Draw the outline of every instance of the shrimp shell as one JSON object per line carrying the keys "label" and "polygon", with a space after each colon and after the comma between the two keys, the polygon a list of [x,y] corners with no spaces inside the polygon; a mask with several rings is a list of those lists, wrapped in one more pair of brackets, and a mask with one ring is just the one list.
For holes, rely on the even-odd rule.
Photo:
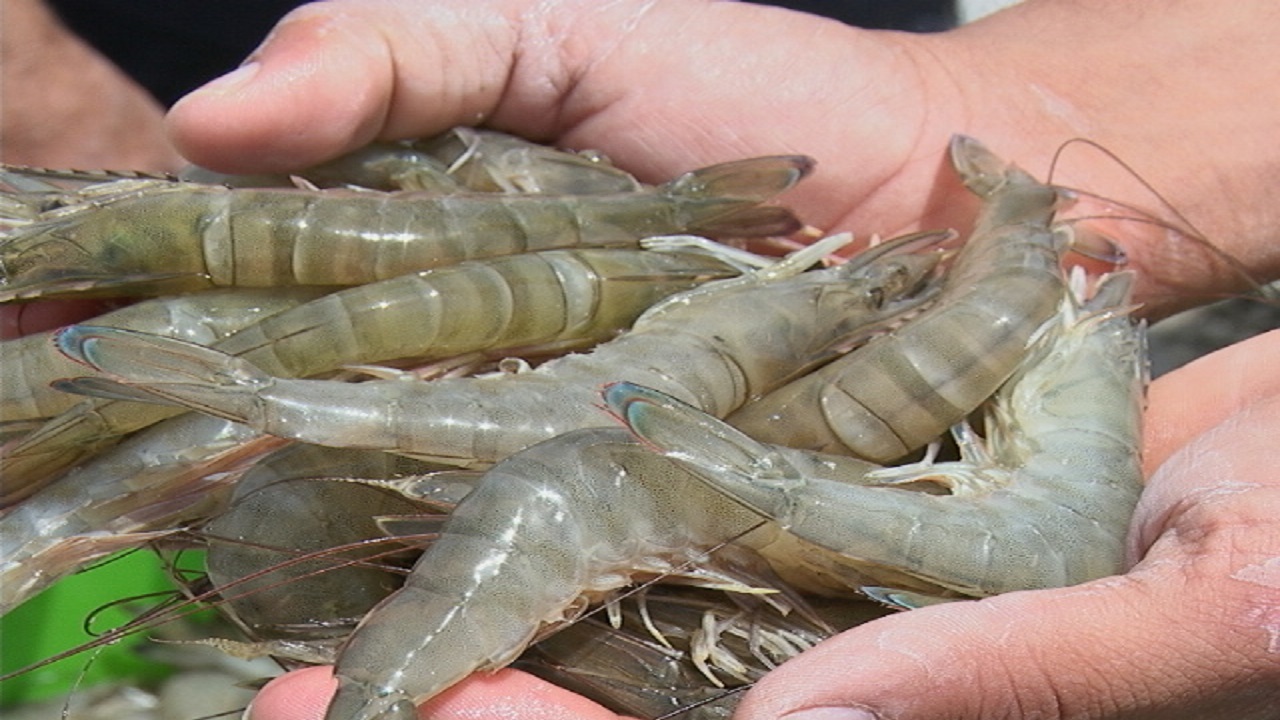
{"label": "shrimp shell", "polygon": [[903,327],[877,338],[826,367],[741,408],[727,418],[732,425],[761,440],[827,452],[848,452],[880,463],[895,460],[933,440],[984,402],[1014,371],[1031,337],[1058,309],[1064,286],[1061,266],[1064,238],[1052,228],[1053,217],[1065,199],[1061,193],[1000,160],[974,139],[956,135],[951,144],[952,162],[968,186],[985,199],[977,224],[945,278],[937,302]]}
{"label": "shrimp shell", "polygon": [[0,237],[0,302],[71,293],[143,294],[201,289],[214,286],[354,285],[467,260],[564,247],[635,247],[644,236],[689,233],[744,237],[790,234],[801,226],[788,209],[760,204],[792,186],[811,170],[812,160],[802,156],[778,156],[743,160],[695,170],[658,187],[624,193],[590,195],[383,193],[373,191],[233,188],[162,180],[119,180],[83,187],[74,199],[21,222]]}

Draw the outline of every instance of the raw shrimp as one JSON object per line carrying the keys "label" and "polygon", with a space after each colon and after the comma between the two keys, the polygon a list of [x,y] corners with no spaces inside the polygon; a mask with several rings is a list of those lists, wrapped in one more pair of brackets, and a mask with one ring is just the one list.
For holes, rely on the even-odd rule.
{"label": "raw shrimp", "polygon": [[[697,474],[704,481],[806,541],[829,549],[855,566],[854,586],[882,579],[881,569],[933,585],[936,591],[868,589],[877,597],[909,606],[946,594],[980,597],[1009,591],[1067,586],[1124,571],[1124,539],[1141,487],[1140,424],[1145,376],[1144,328],[1128,317],[1131,274],[1109,275],[1082,309],[1070,295],[1060,302],[1060,311],[1039,336],[1012,378],[996,393],[985,419],[985,444],[963,424],[956,433],[963,459],[956,462],[908,465],[851,477],[852,483],[816,479],[790,463],[791,458],[694,409],[642,388],[620,383],[606,391],[607,403],[641,438]],[[903,484],[932,483],[949,491],[945,496],[906,491]],[[883,484],[878,487],[864,487],[868,480]]]}
{"label": "raw shrimp", "polygon": [[[94,322],[107,326],[133,329],[208,345],[264,318],[312,299],[323,293],[325,288],[299,287],[275,289],[220,289],[184,296],[146,300],[95,318]],[[83,373],[82,368],[55,350],[50,331],[0,342],[0,424],[9,425],[16,421],[46,418],[66,410],[84,398],[51,389],[50,384],[60,378]]]}
{"label": "raw shrimp", "polygon": [[[185,414],[138,435],[110,451],[77,468],[0,515],[0,616],[86,562],[126,548],[136,547],[214,513],[228,500],[234,476],[225,471],[263,451],[263,444],[251,442],[260,435],[244,426],[196,414]],[[268,447],[279,445],[271,438]]]}
{"label": "raw shrimp", "polygon": [[475,671],[502,667],[516,658],[546,627],[559,625],[579,614],[589,599],[626,585],[633,575],[677,573],[713,585],[748,591],[755,579],[725,573],[727,553],[717,553],[715,569],[705,565],[704,551],[751,530],[759,521],[752,512],[687,476],[681,467],[639,446],[622,428],[589,428],[553,438],[508,458],[490,470],[451,515],[440,536],[421,557],[403,587],[368,614],[340,653],[336,669],[340,687],[327,715],[330,720],[416,720],[416,706]]}
{"label": "raw shrimp", "polygon": [[[123,382],[123,387],[94,389],[141,400],[179,404],[246,423],[273,434],[331,446],[381,449],[465,467],[484,467],[538,441],[577,428],[600,424],[594,405],[598,386],[621,377],[658,386],[719,416],[834,356],[928,296],[921,284],[937,262],[935,253],[901,253],[916,246],[914,240],[882,246],[841,267],[795,274],[845,239],[833,238],[758,272],[679,294],[643,314],[630,332],[585,354],[560,357],[530,371],[424,382],[377,380],[359,384],[274,378],[248,363],[205,348],[127,331],[76,326],[59,335],[63,351]],[[744,322],[743,308],[750,308],[750,322]]]}
{"label": "raw shrimp", "polygon": [[[242,355],[275,375],[310,375],[352,365],[383,362],[399,358],[435,360],[461,354],[531,346],[578,347],[607,339],[624,329],[657,300],[710,279],[731,277],[739,272],[728,261],[717,259],[726,249],[660,252],[625,249],[581,249],[548,251],[466,262],[339,291],[247,328],[212,345],[219,350]],[[6,502],[33,490],[40,481],[122,435],[175,413],[173,409],[99,400],[73,408],[5,448],[0,463]]]}
{"label": "raw shrimp", "polygon": [[[580,613],[593,598],[604,597],[638,577],[659,576],[735,592],[748,592],[781,609],[797,609],[787,588],[823,588],[823,578],[805,574],[798,557],[822,552],[757,517],[756,513],[691,476],[681,465],[645,448],[621,427],[595,427],[564,433],[519,452],[492,467],[454,509],[440,534],[415,565],[404,587],[367,614],[340,653],[336,670],[340,686],[327,716],[330,720],[404,720],[417,717],[413,707],[473,672],[507,665],[536,637],[545,636]],[[827,479],[865,476],[874,465],[858,459],[782,449],[809,476]]]}
{"label": "raw shrimp", "polygon": [[383,362],[403,358],[436,359],[496,349],[558,344],[587,345],[605,341],[631,325],[643,311],[664,297],[711,280],[733,277],[739,271],[710,253],[609,249],[554,250],[467,262],[339,291],[247,328],[215,346],[220,350],[243,358],[271,374],[304,377],[346,365]]}
{"label": "raw shrimp", "polygon": [[599,152],[564,152],[494,130],[458,127],[431,138],[375,143],[323,164],[287,175],[226,175],[191,166],[178,176],[185,181],[241,187],[295,187],[295,176],[318,187],[354,186],[378,190],[420,190],[444,193],[465,190],[489,192],[564,194],[595,194],[629,192],[643,187],[633,176],[611,165]]}
{"label": "raw shrimp", "polygon": [[785,208],[760,204],[794,185],[811,170],[812,160],[802,156],[775,156],[736,161],[689,172],[662,186],[633,192],[591,195],[384,193],[352,190],[242,189],[160,180],[119,180],[83,187],[74,203],[56,207],[18,224],[0,238],[0,302],[69,293],[147,294],[221,286],[269,286],[287,284],[355,285],[470,259],[565,247],[634,247],[642,237],[686,232],[735,237],[786,235],[800,228],[800,222]]}
{"label": "raw shrimp", "polygon": [[[428,505],[362,479],[386,480],[439,469],[421,462],[374,451],[363,452],[302,445],[285,448],[255,465],[238,484],[228,507],[196,531],[209,544],[205,559],[210,582],[227,597],[220,609],[234,617],[254,639],[316,639],[345,633],[376,603],[400,585],[402,575],[385,566],[391,554],[386,543],[364,547],[357,543],[385,536],[377,520],[383,516],[420,515],[430,512]],[[311,560],[291,560],[304,554],[349,545],[356,546],[323,554]],[[357,562],[370,554],[379,558],[377,564]]]}
{"label": "raw shrimp", "polygon": [[908,324],[867,344],[826,367],[741,408],[727,418],[732,425],[761,440],[828,452],[848,452],[880,463],[896,459],[933,440],[971,412],[1010,376],[1036,330],[1058,310],[1063,290],[1061,258],[1066,238],[1052,227],[1054,214],[1065,198],[1057,191],[996,157],[974,139],[956,135],[950,146],[952,162],[965,184],[985,200],[977,224],[945,278],[937,302]]}

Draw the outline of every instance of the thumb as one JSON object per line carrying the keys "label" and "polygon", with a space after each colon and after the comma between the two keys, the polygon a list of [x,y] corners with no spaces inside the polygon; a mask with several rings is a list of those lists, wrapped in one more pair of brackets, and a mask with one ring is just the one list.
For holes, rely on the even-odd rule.
{"label": "thumb", "polygon": [[1181,690],[1210,686],[1217,681],[1215,667],[1232,663],[1221,638],[1208,639],[1184,617],[1188,605],[1177,602],[1154,602],[1154,589],[1144,582],[1122,576],[1062,590],[1015,593],[979,601],[934,606],[875,621],[831,639],[769,674],[748,694],[735,717],[739,720],[785,718],[789,720],[995,720],[1003,718],[1228,717],[1226,705],[1198,706]]}

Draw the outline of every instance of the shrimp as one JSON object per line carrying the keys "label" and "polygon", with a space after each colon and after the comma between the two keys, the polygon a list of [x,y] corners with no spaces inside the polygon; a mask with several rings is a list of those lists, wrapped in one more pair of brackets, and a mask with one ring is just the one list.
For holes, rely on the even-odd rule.
{"label": "shrimp", "polygon": [[450,175],[467,188],[481,191],[562,194],[591,194],[635,191],[642,187],[633,176],[611,165],[601,153],[595,151],[565,152],[527,141],[516,136],[485,129],[458,127],[434,138],[414,142],[414,146],[420,148],[446,165]]}
{"label": "shrimp", "polygon": [[[819,551],[691,475],[687,469],[640,444],[622,427],[589,427],[553,437],[507,457],[485,473],[451,513],[439,535],[414,566],[404,586],[365,616],[339,654],[336,671],[340,686],[326,717],[330,720],[398,720],[417,717],[413,708],[474,671],[504,667],[537,637],[545,637],[578,615],[588,604],[642,576],[673,577],[704,586],[753,594],[780,609],[795,609],[787,585],[803,589],[823,586],[821,577],[797,575],[798,583],[781,573],[800,566],[799,558]],[[806,474],[827,479],[864,476],[875,465],[852,457],[823,456],[783,449]]]}
{"label": "shrimp", "polygon": [[[594,405],[597,387],[621,376],[656,385],[718,416],[831,358],[929,295],[918,291],[938,260],[934,254],[898,252],[917,241],[884,245],[841,267],[796,274],[845,238],[836,237],[757,272],[673,296],[645,313],[628,333],[585,354],[564,356],[529,371],[423,382],[376,380],[359,384],[274,378],[248,363],[203,347],[126,331],[77,326],[62,332],[59,347],[73,358],[90,364],[122,384],[105,391],[133,399],[177,404],[243,422],[272,434],[330,446],[380,449],[464,467],[486,467],[520,449],[565,431],[600,424]],[[742,308],[752,308],[751,322],[743,322]]]}
{"label": "shrimp", "polygon": [[[1125,535],[1141,489],[1140,424],[1144,387],[1145,328],[1128,317],[1131,273],[1108,275],[1083,307],[1067,293],[1056,316],[1037,338],[1011,378],[996,393],[985,417],[985,445],[963,424],[955,431],[962,458],[956,462],[906,465],[849,476],[850,483],[812,477],[790,462],[790,457],[702,413],[649,390],[626,384],[609,388],[607,405],[644,440],[721,492],[775,522],[791,534],[836,553],[838,563],[852,563],[851,586],[908,607],[948,593],[977,598],[1010,591],[1067,586],[1123,572]],[[875,587],[887,577],[895,587],[901,578],[922,582],[934,591],[908,587],[906,593]],[[906,491],[904,485],[931,483],[947,490],[945,495]]]}
{"label": "shrimp", "polygon": [[472,259],[563,247],[634,247],[642,237],[689,232],[734,237],[786,235],[801,227],[789,209],[760,204],[793,186],[812,169],[812,159],[801,156],[774,156],[737,161],[692,171],[656,188],[591,196],[475,193],[440,194],[416,192],[382,193],[372,191],[232,188],[162,180],[118,180],[82,187],[73,203],[57,206],[17,225],[0,238],[0,302],[66,294],[142,294],[229,286],[268,286],[286,284],[354,285]]}
{"label": "shrimp", "polygon": [[[337,451],[316,446],[296,445],[280,450],[250,469],[238,483],[229,505],[196,532],[207,542],[206,567],[215,589],[231,589],[221,610],[228,613],[255,638],[325,638],[349,630],[357,619],[400,584],[400,575],[381,565],[359,563],[362,548],[325,554],[322,558],[275,567],[282,561],[309,552],[381,537],[379,517],[424,514],[429,506],[375,483],[369,484],[355,479],[390,479],[439,469],[416,461],[379,452]],[[388,554],[382,545],[372,548],[384,564]]]}
{"label": "shrimp", "polygon": [[1038,182],[1016,167],[1007,165],[972,138],[955,136],[950,147],[952,162],[966,184],[985,200],[975,228],[943,282],[937,301],[911,322],[872,341],[830,365],[732,413],[727,421],[757,439],[828,452],[849,452],[877,462],[891,461],[929,442],[972,411],[1011,375],[1034,332],[1057,311],[1063,291],[1061,260],[1066,238],[1052,227],[1055,212],[1065,199],[1057,189]]}
{"label": "shrimp", "polygon": [[567,344],[584,345],[605,341],[633,323],[641,313],[660,299],[708,281],[736,276],[739,270],[710,253],[609,249],[555,250],[466,262],[342,290],[248,327],[215,346],[220,350],[239,356],[272,374],[305,377],[346,365],[383,362],[403,358],[435,359],[501,348]]}
{"label": "shrimp", "polygon": [[564,152],[498,131],[464,127],[458,127],[431,138],[374,143],[323,164],[286,175],[227,175],[192,166],[179,173],[180,180],[240,187],[295,187],[297,177],[317,187],[355,186],[377,190],[415,190],[445,193],[466,190],[484,192],[567,194],[598,194],[640,191],[642,184],[628,173],[613,166],[598,151]]}
{"label": "shrimp", "polygon": [[633,575],[676,573],[708,584],[747,591],[755,578],[739,579],[723,561],[712,567],[703,562],[704,551],[760,524],[754,514],[688,477],[679,466],[641,447],[622,428],[588,428],[556,437],[510,457],[487,472],[451,514],[440,535],[417,562],[405,585],[366,615],[339,654],[336,671],[340,686],[326,716],[331,720],[405,720],[418,717],[414,704],[427,700],[476,670],[496,669],[510,663],[539,635],[581,613],[587,601],[627,584]]}
{"label": "shrimp", "polygon": [[[216,290],[185,296],[146,300],[97,317],[94,321],[107,326],[134,329],[208,345],[264,318],[317,297],[325,289],[313,287],[293,288],[249,290]],[[54,350],[51,331],[0,342],[0,425],[11,426],[17,421],[46,418],[64,411],[84,399],[52,389],[49,385],[57,379],[82,372],[79,367]]]}
{"label": "shrimp", "polygon": [[[260,434],[241,425],[196,414],[183,415],[136,436],[116,448],[71,471],[0,516],[0,616],[40,590],[93,559],[161,537],[190,522],[213,514],[228,500],[235,475],[225,472],[262,451],[263,442],[253,442]],[[268,445],[280,444],[272,438]]]}
{"label": "shrimp", "polygon": [[[217,349],[242,356],[275,374],[306,376],[352,365],[383,362],[400,358],[439,359],[455,355],[517,347],[574,347],[604,340],[626,328],[655,301],[708,280],[737,275],[738,260],[719,260],[722,250],[661,252],[621,249],[557,250],[466,262],[343,290],[317,299],[212,344]],[[39,482],[122,435],[174,414],[172,409],[98,400],[92,404],[74,407],[4,449],[0,462],[7,502],[37,487]]]}

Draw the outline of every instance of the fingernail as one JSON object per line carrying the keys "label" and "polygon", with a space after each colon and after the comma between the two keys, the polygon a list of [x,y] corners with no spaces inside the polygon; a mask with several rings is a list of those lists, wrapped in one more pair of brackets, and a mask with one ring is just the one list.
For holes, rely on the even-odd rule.
{"label": "fingernail", "polygon": [[879,716],[867,709],[844,706],[827,706],[808,708],[790,713],[782,716],[781,720],[880,720]]}
{"label": "fingernail", "polygon": [[251,82],[261,69],[261,64],[257,62],[249,62],[228,73],[209,82],[199,88],[198,92],[210,92],[224,94],[228,94],[240,91],[243,87]]}

